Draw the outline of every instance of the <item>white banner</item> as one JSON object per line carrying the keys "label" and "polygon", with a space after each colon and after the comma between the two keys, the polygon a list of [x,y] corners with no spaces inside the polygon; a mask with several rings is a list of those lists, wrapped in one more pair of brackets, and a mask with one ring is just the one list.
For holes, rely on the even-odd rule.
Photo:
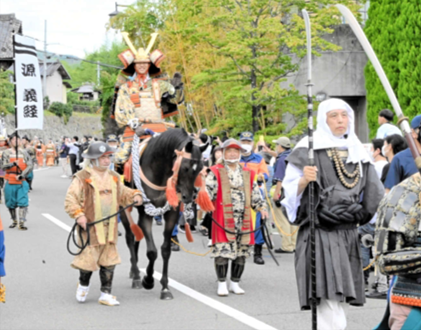
{"label": "white banner", "polygon": [[43,129],[43,98],[41,78],[38,59],[35,46],[35,41],[30,38],[15,34],[14,41],[16,93],[17,129]]}

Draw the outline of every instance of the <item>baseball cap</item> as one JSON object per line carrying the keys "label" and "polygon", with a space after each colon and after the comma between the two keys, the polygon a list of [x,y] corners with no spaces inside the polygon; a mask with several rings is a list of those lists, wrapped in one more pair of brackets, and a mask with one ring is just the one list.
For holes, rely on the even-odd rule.
{"label": "baseball cap", "polygon": [[411,122],[411,125],[410,125],[412,129],[418,129],[416,128],[420,127],[421,123],[421,115],[418,115],[414,117]]}
{"label": "baseball cap", "polygon": [[253,141],[254,139],[254,134],[251,132],[247,131],[240,133],[240,141],[242,140]]}
{"label": "baseball cap", "polygon": [[290,148],[291,144],[290,139],[288,137],[282,136],[284,137],[280,137],[276,140],[272,140],[273,143],[277,143],[276,144],[286,148]]}

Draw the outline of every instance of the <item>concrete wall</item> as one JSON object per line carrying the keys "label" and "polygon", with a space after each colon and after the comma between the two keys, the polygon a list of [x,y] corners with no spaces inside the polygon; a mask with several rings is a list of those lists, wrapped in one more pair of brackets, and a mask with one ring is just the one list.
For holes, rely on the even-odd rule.
{"label": "concrete wall", "polygon": [[57,69],[51,76],[47,76],[46,83],[46,93],[49,98],[51,104],[54,102],[59,102],[64,103],[63,92],[63,81],[61,76],[58,71]]}
{"label": "concrete wall", "polygon": [[[358,135],[363,142],[367,142],[369,134],[366,118],[366,95],[364,73],[364,68],[368,60],[366,55],[360,44],[349,25],[344,24],[336,27],[333,33],[329,35],[324,35],[324,39],[343,48],[337,52],[320,52],[321,56],[312,56],[312,71],[313,95],[323,95],[340,98],[350,103],[356,113],[357,123],[356,131]],[[299,63],[300,67],[299,71],[289,76],[286,81],[280,85],[285,88],[291,84],[295,86],[301,94],[307,94],[307,58],[298,59],[296,55],[292,55],[294,63]]]}
{"label": "concrete wall", "polygon": [[[80,139],[85,135],[91,135],[102,139],[102,132],[103,128],[100,115],[93,117],[82,117],[72,116],[67,124],[64,124],[64,120],[56,116],[44,116],[44,130],[32,130],[18,131],[22,137],[25,133],[31,138],[35,135],[45,141],[50,139],[57,140],[64,136],[79,136]],[[15,115],[7,115],[5,119],[8,135],[14,131],[15,123]]]}

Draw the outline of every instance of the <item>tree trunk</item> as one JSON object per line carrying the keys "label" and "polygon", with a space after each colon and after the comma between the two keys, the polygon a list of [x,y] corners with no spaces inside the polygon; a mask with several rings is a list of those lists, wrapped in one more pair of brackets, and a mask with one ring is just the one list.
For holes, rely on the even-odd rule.
{"label": "tree trunk", "polygon": [[[253,133],[257,132],[258,131],[260,127],[258,119],[260,110],[260,105],[253,105],[252,108],[252,127]],[[257,85],[257,78],[254,70],[251,70],[251,89],[255,89]],[[251,97],[253,104],[256,99],[254,92],[253,92]]]}

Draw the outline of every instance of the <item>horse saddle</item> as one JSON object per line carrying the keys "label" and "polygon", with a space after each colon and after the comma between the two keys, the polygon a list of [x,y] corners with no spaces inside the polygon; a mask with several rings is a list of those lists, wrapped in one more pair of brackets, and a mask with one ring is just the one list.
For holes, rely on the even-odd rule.
{"label": "horse saddle", "polygon": [[149,130],[155,133],[161,133],[167,130],[167,126],[163,123],[145,123],[141,125],[134,131],[128,126],[127,125],[123,134],[123,142],[131,142],[133,141],[133,137],[135,134],[139,136],[140,139],[145,139],[152,136],[150,135],[152,134],[148,134],[148,130]]}

